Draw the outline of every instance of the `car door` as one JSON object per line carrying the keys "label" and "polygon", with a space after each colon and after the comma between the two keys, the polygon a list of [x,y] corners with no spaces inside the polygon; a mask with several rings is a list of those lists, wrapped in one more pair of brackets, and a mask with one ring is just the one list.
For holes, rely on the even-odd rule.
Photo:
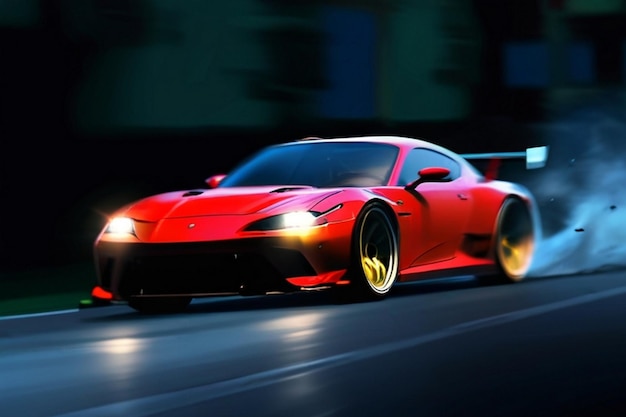
{"label": "car door", "polygon": [[439,181],[428,181],[421,183],[414,189],[407,189],[404,205],[411,215],[410,227],[406,228],[402,237],[406,243],[405,247],[413,254],[411,266],[447,260],[453,258],[462,241],[464,231],[470,214],[471,200],[468,181],[461,174],[461,167],[456,161],[443,154],[433,150],[424,148],[415,148],[408,153],[401,168],[397,186],[404,186],[419,178],[418,172],[425,168],[439,167],[446,168],[450,171],[448,176]]}

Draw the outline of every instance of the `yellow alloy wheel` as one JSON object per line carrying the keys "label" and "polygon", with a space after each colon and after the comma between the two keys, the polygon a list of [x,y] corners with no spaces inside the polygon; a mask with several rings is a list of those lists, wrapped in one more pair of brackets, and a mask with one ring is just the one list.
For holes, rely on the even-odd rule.
{"label": "yellow alloy wheel", "polygon": [[373,205],[364,212],[358,230],[358,248],[362,273],[370,291],[377,295],[385,295],[393,285],[398,273],[398,250],[395,230],[388,216],[382,208],[377,205]]}
{"label": "yellow alloy wheel", "polygon": [[511,281],[520,281],[525,277],[530,267],[534,250],[534,227],[530,213],[525,204],[519,199],[511,198],[506,200],[501,209],[498,220],[496,239],[496,253],[498,263],[507,279]]}

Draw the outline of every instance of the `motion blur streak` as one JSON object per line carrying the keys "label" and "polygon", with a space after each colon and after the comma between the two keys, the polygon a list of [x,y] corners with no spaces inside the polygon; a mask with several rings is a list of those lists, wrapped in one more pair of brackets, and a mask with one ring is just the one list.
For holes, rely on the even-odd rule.
{"label": "motion blur streak", "polygon": [[606,269],[626,267],[626,196],[624,192],[626,181],[626,164],[623,159],[626,149],[626,125],[619,119],[601,110],[580,112],[571,118],[576,120],[556,124],[547,134],[553,151],[549,162],[537,184],[532,185],[547,229],[543,239],[539,244],[536,257],[530,275],[537,276],[559,275],[590,272]]}
{"label": "motion blur streak", "polygon": [[79,417],[87,415],[93,417],[119,415],[131,415],[135,417],[145,417],[187,406],[211,401],[215,399],[256,389],[290,380],[294,381],[309,376],[313,373],[331,367],[335,367],[388,354],[405,349],[410,349],[431,342],[477,330],[512,322],[558,310],[600,300],[606,298],[626,294],[626,286],[623,286],[511,312],[459,324],[441,330],[402,340],[377,345],[366,348],[287,366],[214,383],[173,392],[148,396],[64,414],[56,417]]}

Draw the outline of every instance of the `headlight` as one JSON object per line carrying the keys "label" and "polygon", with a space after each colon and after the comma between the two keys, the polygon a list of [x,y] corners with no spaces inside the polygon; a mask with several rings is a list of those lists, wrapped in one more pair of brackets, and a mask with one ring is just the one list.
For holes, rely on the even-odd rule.
{"label": "headlight", "polygon": [[125,234],[133,234],[135,233],[133,220],[131,218],[123,217],[118,217],[111,219],[105,230],[106,233]]}
{"label": "headlight", "polygon": [[249,225],[245,230],[250,231],[279,230],[282,229],[301,229],[310,227],[321,224],[319,217],[322,213],[310,211],[296,211],[274,216],[260,220]]}
{"label": "headlight", "polygon": [[316,219],[315,215],[308,211],[306,212],[295,212],[287,213],[281,216],[282,218],[283,228],[300,228],[309,227],[313,225]]}

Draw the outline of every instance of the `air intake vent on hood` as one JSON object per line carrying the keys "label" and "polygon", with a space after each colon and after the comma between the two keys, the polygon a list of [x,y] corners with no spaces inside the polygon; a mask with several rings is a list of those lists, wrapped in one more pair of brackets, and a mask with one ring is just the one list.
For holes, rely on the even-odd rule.
{"label": "air intake vent on hood", "polygon": [[190,190],[192,191],[188,191],[183,194],[183,197],[192,196],[194,196],[202,194],[205,191],[201,190]]}
{"label": "air intake vent on hood", "polygon": [[291,187],[284,187],[275,189],[270,192],[273,193],[281,193],[296,190],[307,189],[314,188],[310,186],[293,186]]}

